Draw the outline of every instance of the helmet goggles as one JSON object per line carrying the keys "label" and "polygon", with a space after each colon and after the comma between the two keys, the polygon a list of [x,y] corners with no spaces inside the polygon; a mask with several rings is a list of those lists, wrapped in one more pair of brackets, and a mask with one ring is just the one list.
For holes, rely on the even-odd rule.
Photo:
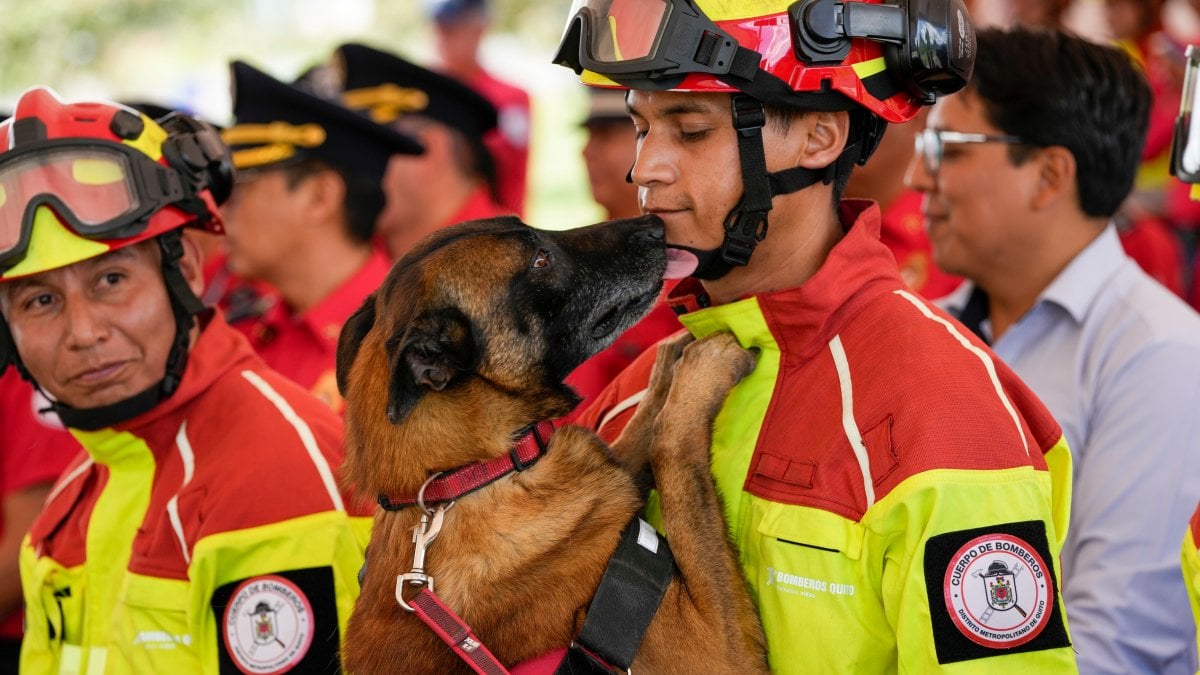
{"label": "helmet goggles", "polygon": [[578,70],[584,69],[604,74],[617,81],[634,80],[656,80],[698,73],[719,75],[729,73],[733,67],[738,49],[737,41],[686,0],[575,0],[554,62]]}
{"label": "helmet goggles", "polygon": [[40,142],[0,155],[0,269],[11,267],[23,259],[28,249],[34,217],[39,206],[48,205],[62,223],[80,236],[90,239],[121,239],[138,235],[147,227],[150,215],[163,207],[183,200],[187,195],[178,172],[153,160],[142,152],[123,144],[100,140],[67,139]]}
{"label": "helmet goggles", "polygon": [[975,36],[962,0],[612,0],[574,0],[554,63],[575,69],[585,84],[603,87],[704,92],[746,93],[759,101],[817,111],[865,109],[891,123],[911,120],[922,106],[965,85],[973,66]]}

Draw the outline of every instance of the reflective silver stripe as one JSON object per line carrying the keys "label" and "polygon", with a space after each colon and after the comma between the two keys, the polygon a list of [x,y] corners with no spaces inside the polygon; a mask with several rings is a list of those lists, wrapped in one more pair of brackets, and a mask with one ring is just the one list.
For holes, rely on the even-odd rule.
{"label": "reflective silver stripe", "polygon": [[983,363],[997,395],[1008,412],[1016,428],[1018,435],[1022,441],[1027,457],[1029,454],[1028,440],[1015,410],[1003,389],[996,370],[994,361],[989,354],[970,342],[954,325],[933,313],[925,303],[907,291],[897,290],[893,292],[906,299],[928,318],[941,325],[966,349],[978,357]]}
{"label": "reflective silver stripe", "polygon": [[597,428],[597,431],[601,430],[610,422],[622,413],[630,408],[637,406],[643,400],[647,393],[647,389],[643,389],[620,402],[609,411],[601,420]]}
{"label": "reflective silver stripe", "polygon": [[247,370],[240,374],[259,390],[280,412],[287,421],[294,427],[319,475],[336,510],[345,512],[345,508],[332,471],[327,461],[320,451],[315,438],[308,424],[300,418],[286,400],[255,372]]}
{"label": "reflective silver stripe", "polygon": [[178,496],[189,483],[193,476],[195,460],[193,450],[186,433],[186,421],[184,421],[179,430],[175,439],[184,468],[184,477],[178,492],[168,501],[166,508],[171,524],[179,541],[185,562],[190,563],[190,554],[183,530],[181,519],[178,512]]}
{"label": "reflective silver stripe", "polygon": [[79,477],[93,465],[93,461],[90,457],[69,473],[62,477],[55,485],[45,500],[44,504],[49,504],[72,482]]}
{"label": "reflective silver stripe", "polygon": [[867,450],[854,416],[852,381],[848,362],[841,338],[838,334],[829,343],[830,348],[838,376],[841,394],[843,429],[857,459],[862,475],[867,510],[875,503],[875,495]]}

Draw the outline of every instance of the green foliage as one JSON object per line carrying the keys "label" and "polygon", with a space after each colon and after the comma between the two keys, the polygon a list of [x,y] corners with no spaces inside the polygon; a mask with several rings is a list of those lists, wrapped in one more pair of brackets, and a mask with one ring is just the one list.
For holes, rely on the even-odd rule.
{"label": "green foliage", "polygon": [[215,3],[210,0],[56,0],[6,0],[0,4],[6,6],[0,28],[0,90],[7,91],[15,87],[22,89],[32,83],[58,81],[74,71],[90,69],[103,62],[107,52],[119,43],[122,37],[147,31],[186,32],[190,27],[209,23],[217,16],[242,5],[242,1]]}

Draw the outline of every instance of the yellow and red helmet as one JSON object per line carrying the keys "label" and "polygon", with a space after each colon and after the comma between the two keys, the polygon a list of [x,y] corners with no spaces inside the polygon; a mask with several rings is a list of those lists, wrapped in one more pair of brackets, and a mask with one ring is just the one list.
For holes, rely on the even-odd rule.
{"label": "yellow and red helmet", "polygon": [[912,120],[921,106],[931,104],[935,97],[959,90],[971,76],[975,49],[974,32],[962,0],[575,0],[555,62],[576,69],[584,83],[592,86],[683,91],[745,93],[763,102],[820,110],[848,109],[858,105],[890,123]]}
{"label": "yellow and red helmet", "polygon": [[63,103],[53,91],[38,87],[25,92],[18,100],[12,117],[0,126],[0,282],[67,266],[190,225],[221,233],[222,225],[217,205],[228,196],[234,174],[227,150],[212,126],[178,112],[157,122],[125,106],[106,102]]}

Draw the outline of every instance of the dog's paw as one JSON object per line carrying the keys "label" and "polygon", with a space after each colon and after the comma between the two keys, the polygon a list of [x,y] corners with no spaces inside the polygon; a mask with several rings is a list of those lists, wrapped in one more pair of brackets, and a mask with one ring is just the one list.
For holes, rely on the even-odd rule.
{"label": "dog's paw", "polygon": [[679,334],[663,340],[657,346],[655,362],[648,385],[649,394],[648,398],[658,400],[658,408],[664,402],[671,385],[677,365],[686,347],[694,341],[694,337],[689,333],[685,331]]}
{"label": "dog's paw", "polygon": [[728,393],[739,381],[753,370],[756,362],[754,354],[740,346],[736,338],[731,333],[716,333],[686,345],[676,367],[670,395],[670,404],[693,405],[710,411],[714,416]]}
{"label": "dog's paw", "polygon": [[754,369],[756,362],[754,354],[740,345],[736,337],[730,333],[723,332],[710,335],[685,346],[679,367],[690,373],[703,373],[705,377],[714,378],[712,382],[717,385],[724,385],[725,389],[731,388]]}

